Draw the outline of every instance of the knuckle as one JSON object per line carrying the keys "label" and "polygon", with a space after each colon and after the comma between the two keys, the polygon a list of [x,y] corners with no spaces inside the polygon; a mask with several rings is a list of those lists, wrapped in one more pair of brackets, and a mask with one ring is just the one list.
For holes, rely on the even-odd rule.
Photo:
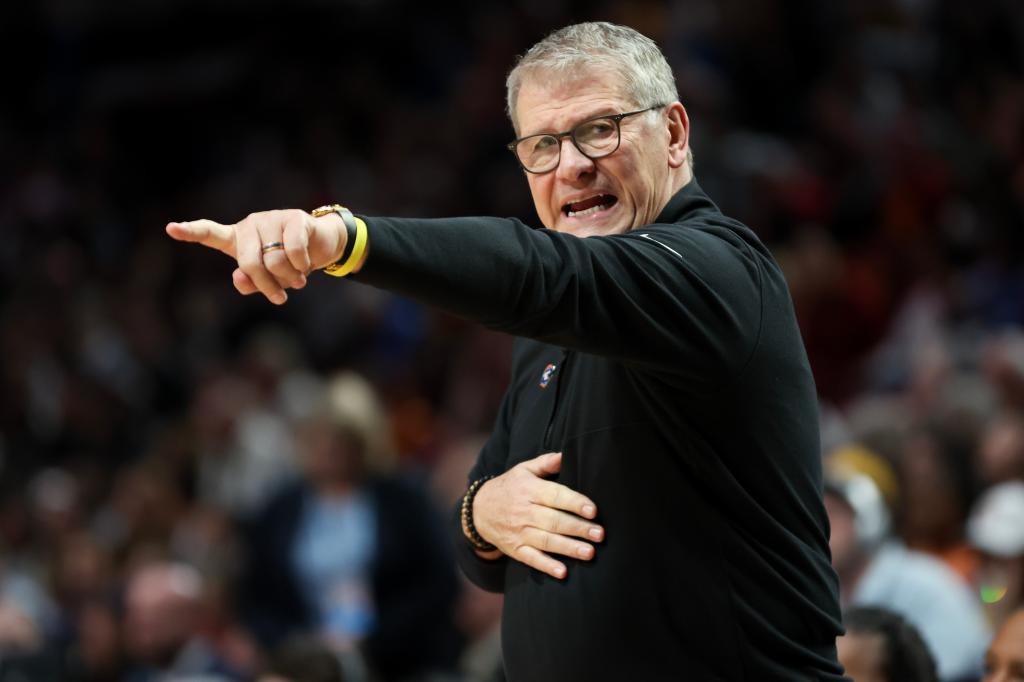
{"label": "knuckle", "polygon": [[290,268],[286,261],[280,253],[276,252],[267,255],[273,255],[273,259],[265,257],[264,262],[265,267],[278,279],[287,278],[291,277]]}
{"label": "knuckle", "polygon": [[565,519],[561,514],[555,513],[550,515],[549,514],[548,524],[552,531],[559,534],[564,534],[565,528]]}
{"label": "knuckle", "polygon": [[564,489],[560,485],[554,484],[551,495],[551,506],[556,507],[560,507],[564,497]]}
{"label": "knuckle", "polygon": [[239,268],[247,275],[251,278],[262,274],[263,268],[262,264],[254,258],[246,256],[239,258],[238,263]]}
{"label": "knuckle", "polygon": [[264,255],[264,262],[267,267],[273,271],[278,272],[288,272],[290,268],[288,260],[282,250],[275,250]]}

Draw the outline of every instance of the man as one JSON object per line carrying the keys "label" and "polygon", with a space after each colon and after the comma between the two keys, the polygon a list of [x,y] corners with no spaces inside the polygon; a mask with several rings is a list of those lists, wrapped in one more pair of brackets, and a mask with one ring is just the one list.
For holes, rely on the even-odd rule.
{"label": "man", "polygon": [[982,682],[1019,682],[1024,679],[1024,609],[1017,611],[1009,617],[998,631],[989,648],[985,658],[986,675]]}
{"label": "man", "polygon": [[239,260],[233,282],[242,294],[261,293],[277,304],[286,301],[285,289],[304,286],[308,272],[325,266],[378,286],[518,336],[512,381],[453,525],[461,567],[478,586],[504,592],[503,651],[509,680],[840,680],[834,637],[840,632],[836,577],[829,563],[814,385],[782,272],[752,231],[721,213],[692,178],[688,119],[664,56],[653,42],[629,28],[591,22],[563,28],[529,50],[508,77],[508,106],[517,139],[511,146],[524,170],[544,230],[494,218],[426,220],[353,217],[344,210],[255,213],[234,226],[205,220],[167,225],[170,236],[216,248]]}
{"label": "man", "polygon": [[194,568],[185,564],[159,562],[138,566],[129,576],[125,592],[124,636],[128,653],[134,665],[124,679],[130,682],[172,682],[176,680],[202,680],[206,682],[226,682],[241,679],[219,656],[201,634],[202,600],[202,578]]}
{"label": "man", "polygon": [[935,663],[928,649],[916,628],[896,613],[883,608],[873,607],[856,607],[844,613],[844,625],[847,633],[838,639],[837,644],[839,658],[847,674],[856,682],[937,682]]}

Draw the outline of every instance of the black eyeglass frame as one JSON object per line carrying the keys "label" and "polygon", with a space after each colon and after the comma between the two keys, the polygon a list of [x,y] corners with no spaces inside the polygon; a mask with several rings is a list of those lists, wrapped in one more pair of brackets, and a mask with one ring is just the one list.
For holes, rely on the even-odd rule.
{"label": "black eyeglass frame", "polygon": [[[561,157],[561,140],[569,136],[578,151],[589,159],[594,160],[608,156],[615,152],[621,144],[621,121],[625,118],[665,107],[668,103],[663,103],[638,110],[611,115],[601,115],[592,117],[578,123],[570,130],[558,133],[538,133],[518,138],[508,143],[507,147],[512,153],[520,166],[524,171],[535,174],[543,174],[553,171],[559,166]],[[558,145],[558,154],[556,162],[550,169],[539,171],[530,170],[522,161],[517,151],[517,146],[524,140],[541,137],[554,137]],[[589,123],[605,119],[612,120],[615,124],[617,138],[615,146],[608,151],[597,155],[589,154],[583,150],[576,137],[576,131]]]}

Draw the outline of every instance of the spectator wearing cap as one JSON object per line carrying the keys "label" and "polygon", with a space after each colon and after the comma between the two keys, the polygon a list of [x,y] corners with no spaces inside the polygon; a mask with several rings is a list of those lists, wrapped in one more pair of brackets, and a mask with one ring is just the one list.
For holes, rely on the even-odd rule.
{"label": "spectator wearing cap", "polygon": [[982,682],[1018,682],[1024,679],[1024,609],[1017,611],[1010,615],[995,636],[986,654],[985,661],[985,676]]}
{"label": "spectator wearing cap", "polygon": [[967,526],[968,539],[982,554],[982,563],[977,575],[977,583],[986,614],[994,627],[998,627],[1011,612],[1024,606],[1024,481],[1011,481],[989,488],[979,500],[972,511]]}
{"label": "spectator wearing cap", "polygon": [[942,562],[928,555],[908,549],[890,534],[891,514],[882,491],[889,491],[891,499],[897,495],[895,474],[884,459],[862,448],[837,450],[826,462],[825,502],[831,525],[830,544],[834,566],[840,578],[841,599],[845,608],[857,606],[880,606],[898,613],[919,629],[929,648],[935,655],[940,680],[976,679],[980,673],[983,654],[989,640],[989,631],[976,599],[967,585]]}

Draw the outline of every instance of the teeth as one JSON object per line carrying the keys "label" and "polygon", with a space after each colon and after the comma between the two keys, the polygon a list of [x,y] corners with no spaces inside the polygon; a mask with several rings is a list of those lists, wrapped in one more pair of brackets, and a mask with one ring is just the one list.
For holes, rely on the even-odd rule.
{"label": "teeth", "polygon": [[568,211],[568,217],[577,217],[586,216],[597,212],[609,207],[610,203],[605,204],[599,204],[578,212],[575,212],[571,210]]}

